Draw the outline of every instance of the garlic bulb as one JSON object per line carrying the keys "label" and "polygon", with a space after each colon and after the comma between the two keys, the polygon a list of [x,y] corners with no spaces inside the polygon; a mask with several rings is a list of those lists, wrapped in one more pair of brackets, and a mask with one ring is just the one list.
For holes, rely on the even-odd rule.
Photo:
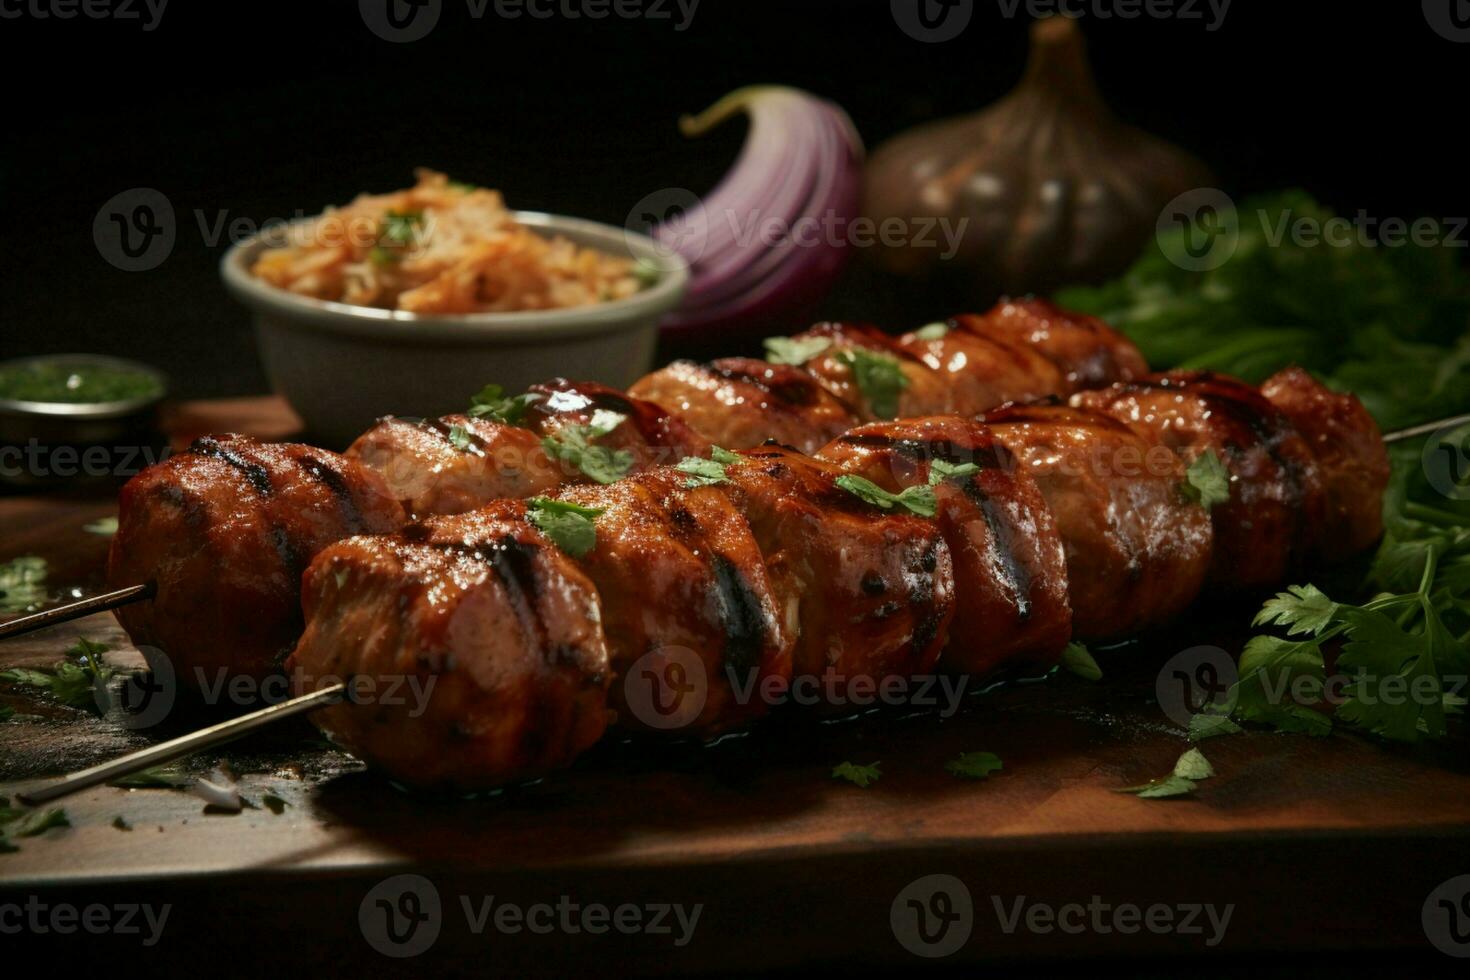
{"label": "garlic bulb", "polygon": [[960,240],[948,258],[933,242],[944,235],[909,235],[907,243],[882,247],[874,252],[881,266],[907,277],[953,279],[961,297],[978,306],[1000,294],[1045,293],[1067,284],[1101,281],[1128,268],[1154,231],[1161,209],[1181,193],[1213,182],[1208,170],[1191,155],[1118,121],[1105,106],[1092,77],[1081,32],[1073,20],[1055,16],[1032,25],[1030,57],[1023,81],[1011,94],[978,114],[924,125],[890,140],[873,152],[867,172],[864,213],[876,221],[898,217],[910,228],[939,227]]}

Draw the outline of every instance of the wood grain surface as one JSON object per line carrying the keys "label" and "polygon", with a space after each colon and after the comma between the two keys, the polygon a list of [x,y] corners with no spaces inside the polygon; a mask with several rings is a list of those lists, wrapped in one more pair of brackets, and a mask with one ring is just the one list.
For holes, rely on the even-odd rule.
{"label": "wood grain surface", "polygon": [[[1317,739],[1256,731],[1200,743],[1218,773],[1189,798],[1148,801],[1115,791],[1167,773],[1190,742],[1155,702],[1157,667],[1173,653],[1204,641],[1237,649],[1250,602],[1205,611],[1173,630],[1099,656],[1107,676],[1096,685],[1069,674],[969,691],[953,714],[890,710],[824,723],[795,712],[713,746],[611,740],[564,773],[478,800],[427,798],[400,792],[328,746],[302,721],[186,763],[192,773],[227,764],[258,809],[214,816],[187,790],[98,788],[64,802],[70,822],[0,856],[0,890],[52,903],[169,902],[172,916],[153,956],[289,956],[293,967],[356,965],[390,975],[438,971],[553,974],[602,962],[645,973],[739,972],[823,963],[869,968],[923,964],[895,936],[895,898],[914,880],[939,873],[963,881],[973,913],[971,937],[943,963],[1049,958],[1336,949],[1430,951],[1420,917],[1427,895],[1444,879],[1470,872],[1470,756],[1463,726],[1436,746],[1392,747],[1345,734]],[[0,702],[17,713],[0,727],[0,794],[108,758],[219,717],[186,704],[146,731],[56,703],[16,685],[0,685]],[[98,588],[107,541],[83,526],[113,511],[109,498],[53,494],[0,498],[0,561],[35,553],[51,562],[51,585],[62,596]],[[701,917],[687,944],[668,934],[475,932],[463,906],[493,895],[498,903],[700,904]],[[1174,932],[1006,929],[1001,913],[1023,895],[1026,902],[1233,906],[1224,938]],[[366,940],[360,917],[374,914],[367,892],[384,879],[407,871],[428,877],[442,899],[442,931],[430,950],[414,960],[385,957]],[[109,663],[127,670],[143,663],[107,614],[0,645],[0,668],[51,665],[78,635],[110,644]],[[185,407],[176,417],[281,436],[292,424],[273,401]],[[63,937],[39,937],[59,963],[138,948],[136,936]],[[964,751],[996,752],[1005,768],[983,781],[956,778],[943,765]],[[881,763],[882,778],[865,790],[829,776],[839,762]],[[286,801],[279,814],[262,805],[267,794]]]}

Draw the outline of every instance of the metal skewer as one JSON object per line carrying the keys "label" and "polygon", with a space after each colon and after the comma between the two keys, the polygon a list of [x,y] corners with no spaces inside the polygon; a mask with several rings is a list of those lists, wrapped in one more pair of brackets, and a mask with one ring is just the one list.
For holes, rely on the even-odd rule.
{"label": "metal skewer", "polygon": [[1470,414],[1445,418],[1399,430],[1386,434],[1383,438],[1384,443],[1392,443],[1432,433],[1446,427],[1470,423]]}
{"label": "metal skewer", "polygon": [[341,701],[348,691],[347,683],[337,683],[312,692],[129,754],[115,760],[67,775],[46,786],[17,794],[17,799],[26,805],[37,806],[94,786],[237,739],[280,720]]}
{"label": "metal skewer", "polygon": [[20,635],[91,614],[150,599],[155,594],[155,586],[152,582],[141,585],[130,586],[80,600],[0,624],[0,640]]}

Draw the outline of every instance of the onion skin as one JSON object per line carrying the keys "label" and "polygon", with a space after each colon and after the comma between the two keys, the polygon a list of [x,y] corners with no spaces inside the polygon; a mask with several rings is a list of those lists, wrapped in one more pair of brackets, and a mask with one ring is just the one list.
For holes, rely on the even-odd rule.
{"label": "onion skin", "polygon": [[[685,135],[697,136],[740,111],[751,117],[750,133],[734,167],[704,199],[702,213],[686,219],[691,226],[655,229],[655,235],[682,252],[691,265],[691,284],[683,304],[660,324],[663,333],[717,332],[724,338],[778,332],[785,326],[809,320],[814,307],[827,295],[848,261],[847,225],[859,214],[864,146],[846,113],[834,104],[795,88],[759,86],[733,92],[706,112],[680,122]],[[792,228],[801,223],[819,222],[821,242],[803,245],[789,235],[772,246],[760,241],[759,229],[770,226]]]}
{"label": "onion skin", "polygon": [[1032,27],[1030,56],[1024,79],[1012,93],[978,114],[923,125],[892,139],[874,151],[867,172],[863,212],[871,219],[946,220],[952,229],[965,222],[960,248],[946,261],[938,248],[878,247],[873,256],[881,267],[908,279],[946,279],[959,299],[980,307],[1005,294],[1047,293],[1068,284],[1101,282],[1128,269],[1154,232],[1160,211],[1180,193],[1214,184],[1209,170],[1193,156],[1116,119],[1103,102],[1092,77],[1080,28],[1066,17],[1037,21]]}

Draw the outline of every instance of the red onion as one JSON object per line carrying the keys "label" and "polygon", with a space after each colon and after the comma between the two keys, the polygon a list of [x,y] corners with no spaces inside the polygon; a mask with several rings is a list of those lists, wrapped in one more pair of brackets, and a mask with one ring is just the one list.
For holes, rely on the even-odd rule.
{"label": "red onion", "polygon": [[759,329],[767,332],[808,316],[812,307],[830,290],[848,258],[848,224],[859,214],[863,144],[848,116],[834,104],[795,88],[757,85],[731,93],[701,115],[681,119],[681,129],[688,137],[701,135],[742,110],[751,118],[750,132],[734,167],[702,202],[702,208],[654,231],[659,240],[682,253],[693,270],[690,287],[682,306],[661,323],[664,331],[719,330],[728,333]]}

